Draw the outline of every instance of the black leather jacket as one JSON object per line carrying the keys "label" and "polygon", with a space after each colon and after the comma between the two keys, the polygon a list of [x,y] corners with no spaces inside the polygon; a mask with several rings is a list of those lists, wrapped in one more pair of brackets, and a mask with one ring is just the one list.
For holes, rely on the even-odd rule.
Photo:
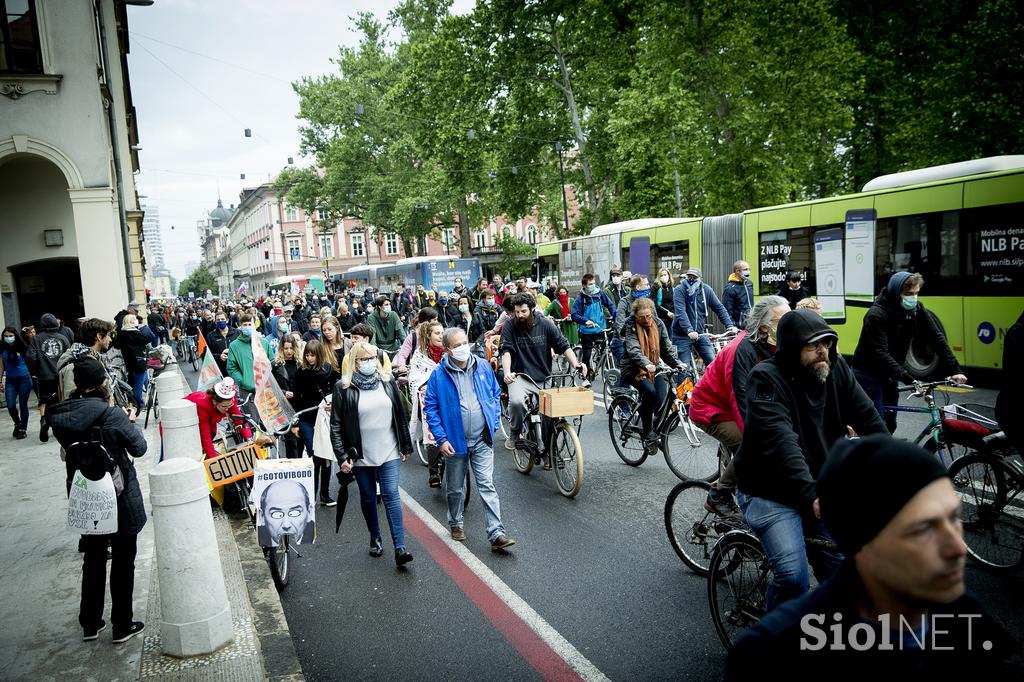
{"label": "black leather jacket", "polygon": [[[362,447],[358,405],[360,389],[352,385],[345,389],[339,381],[334,387],[330,423],[330,437],[337,461],[341,463],[349,459],[355,461],[362,458]],[[405,411],[396,382],[392,380],[383,383],[385,391],[392,403],[392,425],[401,454],[412,454],[412,443],[408,427],[408,417]]]}

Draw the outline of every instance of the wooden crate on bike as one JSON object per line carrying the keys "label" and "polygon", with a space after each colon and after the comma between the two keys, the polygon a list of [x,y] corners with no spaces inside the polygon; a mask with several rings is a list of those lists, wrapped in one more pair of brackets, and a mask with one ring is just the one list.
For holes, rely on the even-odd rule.
{"label": "wooden crate on bike", "polygon": [[563,388],[549,388],[540,390],[540,413],[545,416],[554,418],[570,416],[589,415],[593,413],[594,407],[594,395],[591,390],[579,387],[565,387]]}

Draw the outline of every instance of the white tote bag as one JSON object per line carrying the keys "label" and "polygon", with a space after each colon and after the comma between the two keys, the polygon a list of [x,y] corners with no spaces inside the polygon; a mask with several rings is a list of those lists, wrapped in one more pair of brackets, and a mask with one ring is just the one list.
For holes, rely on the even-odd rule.
{"label": "white tote bag", "polygon": [[76,469],[72,482],[68,503],[67,525],[70,530],[77,534],[92,535],[102,535],[116,533],[118,529],[117,498],[113,481],[109,473],[95,481],[89,479]]}
{"label": "white tote bag", "polygon": [[330,413],[322,408],[325,405],[330,405],[331,396],[326,397],[317,411],[314,431],[313,446],[314,456],[332,461],[336,460],[330,438]]}

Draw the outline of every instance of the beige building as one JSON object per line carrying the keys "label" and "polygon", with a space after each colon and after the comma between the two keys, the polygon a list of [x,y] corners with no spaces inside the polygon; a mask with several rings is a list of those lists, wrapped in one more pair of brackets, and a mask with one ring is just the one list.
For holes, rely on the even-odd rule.
{"label": "beige building", "polygon": [[6,3],[0,47],[0,241],[1,324],[38,324],[41,313],[52,312],[69,322],[82,314],[110,319],[132,299],[145,300],[142,222],[133,175],[138,168],[138,134],[127,69],[128,31],[125,2],[112,0],[24,0]]}

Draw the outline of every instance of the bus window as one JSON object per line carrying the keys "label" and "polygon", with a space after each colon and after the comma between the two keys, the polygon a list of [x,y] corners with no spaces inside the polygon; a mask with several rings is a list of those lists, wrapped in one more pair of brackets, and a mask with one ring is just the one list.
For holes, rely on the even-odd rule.
{"label": "bus window", "polygon": [[794,270],[803,273],[804,285],[813,294],[815,290],[815,276],[813,256],[813,242],[811,228],[794,229],[759,233],[759,278],[758,291],[761,296],[775,294],[783,284],[788,271]]}
{"label": "bus window", "polygon": [[878,221],[876,232],[876,291],[881,291],[893,272],[906,271],[921,273],[925,277],[926,295],[935,296],[963,295],[960,238],[960,211],[943,212],[882,219]]}
{"label": "bus window", "polygon": [[652,246],[652,259],[658,267],[652,269],[652,275],[664,267],[672,273],[673,282],[678,282],[679,275],[685,272],[690,267],[689,240],[681,241]]}

